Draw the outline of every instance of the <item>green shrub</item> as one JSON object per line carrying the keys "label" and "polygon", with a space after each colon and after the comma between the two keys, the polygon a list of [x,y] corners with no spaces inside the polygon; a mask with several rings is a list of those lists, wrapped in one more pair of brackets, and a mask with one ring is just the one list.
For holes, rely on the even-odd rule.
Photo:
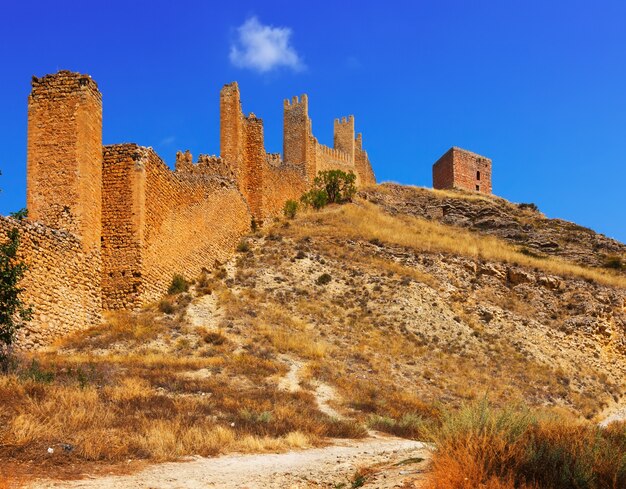
{"label": "green shrub", "polygon": [[250,246],[247,240],[241,240],[238,244],[236,249],[237,249],[238,252],[245,253],[249,251],[250,251]]}
{"label": "green shrub", "polygon": [[356,175],[352,172],[347,173],[340,170],[330,170],[319,172],[314,181],[314,188],[325,191],[329,203],[341,203],[350,202],[356,193]]}
{"label": "green shrub", "polygon": [[607,268],[618,270],[622,270],[622,269],[626,268],[626,265],[621,258],[622,257],[616,256],[607,256],[604,261],[603,265],[606,269]]}
{"label": "green shrub", "polygon": [[298,210],[298,202],[290,199],[285,202],[284,208],[283,210],[285,217],[291,219],[295,218],[296,215]]}
{"label": "green shrub", "polygon": [[34,382],[45,383],[52,383],[55,378],[55,373],[52,371],[43,369],[37,360],[33,359],[30,365],[19,374],[22,379],[26,379],[33,380]]}
{"label": "green shrub", "polygon": [[179,274],[175,274],[172,279],[171,285],[168,290],[168,294],[172,295],[181,293],[186,292],[189,288],[189,284],[183,276]]}
{"label": "green shrub", "polygon": [[300,200],[303,206],[308,208],[311,207],[318,210],[331,203],[344,203],[352,201],[356,192],[356,175],[352,172],[347,173],[340,170],[320,171],[315,178],[313,184],[313,188],[301,196]]}
{"label": "green shrub", "polygon": [[417,414],[405,414],[397,420],[393,418],[373,414],[368,420],[369,427],[373,429],[406,438],[412,438],[417,439],[423,436],[428,430],[432,422],[428,422],[421,416]]}
{"label": "green shrub", "polygon": [[326,273],[322,273],[316,280],[316,284],[319,285],[325,285],[331,282],[332,278],[330,274]]}
{"label": "green shrub", "polygon": [[537,205],[533,203],[519,203],[518,206],[519,209],[524,210],[526,209],[534,212],[538,212],[538,210],[539,210]]}
{"label": "green shrub", "polygon": [[328,196],[325,190],[316,189],[312,189],[301,196],[300,200],[303,206],[308,208],[311,207],[314,209],[318,210],[322,208],[327,205],[328,201]]}
{"label": "green shrub", "polygon": [[174,313],[176,309],[172,301],[165,299],[164,299],[159,302],[158,307],[159,311],[166,314],[172,314]]}
{"label": "green shrub", "polygon": [[0,369],[5,371],[8,366],[11,350],[19,328],[29,321],[32,315],[32,309],[24,304],[21,298],[23,290],[19,285],[27,269],[26,265],[17,257],[20,241],[19,231],[16,227],[6,232],[6,240],[0,246]]}

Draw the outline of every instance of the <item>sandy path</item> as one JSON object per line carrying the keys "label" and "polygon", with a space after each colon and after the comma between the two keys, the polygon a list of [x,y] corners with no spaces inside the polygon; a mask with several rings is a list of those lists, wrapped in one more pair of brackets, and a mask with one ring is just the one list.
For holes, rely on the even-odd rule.
{"label": "sandy path", "polygon": [[247,489],[276,489],[324,487],[350,487],[356,470],[363,467],[385,466],[386,470],[371,475],[364,487],[386,488],[399,487],[406,477],[414,477],[423,470],[425,462],[394,466],[398,462],[417,457],[428,459],[428,450],[423,443],[389,437],[378,437],[362,440],[335,440],[336,445],[320,448],[276,454],[242,455],[231,455],[214,458],[194,458],[190,461],[155,465],[135,474],[124,476],[112,476],[76,481],[38,481],[29,487],[34,488],[136,489],[140,488],[163,489],[198,489],[202,488]]}

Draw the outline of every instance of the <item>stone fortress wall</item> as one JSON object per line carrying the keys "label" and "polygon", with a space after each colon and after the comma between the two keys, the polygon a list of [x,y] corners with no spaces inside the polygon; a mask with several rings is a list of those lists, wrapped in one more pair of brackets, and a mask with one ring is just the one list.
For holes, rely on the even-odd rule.
{"label": "stone fortress wall", "polygon": [[264,147],[263,121],[252,114],[244,117],[237,83],[225,84],[220,95],[220,156],[199,155],[196,163],[189,152],[177,153],[174,171],[151,149],[134,144],[102,145],[102,97],[95,81],[87,75],[64,71],[34,79],[28,105],[27,199],[28,221],[0,217],[0,231],[18,227],[21,235],[21,256],[30,266],[24,281],[25,301],[34,306],[34,320],[22,330],[21,344],[28,347],[44,345],[62,334],[100,324],[103,311],[136,308],[162,297],[177,272],[190,280],[228,258],[253,221],[261,223],[280,214],[286,200],[296,199],[310,187],[317,172],[331,168],[355,172],[360,187],[376,183],[360,134],[355,137],[353,116],[335,121],[334,149],[321,145],[312,134],[306,95],[284,104],[284,157],[267,153]]}
{"label": "stone fortress wall", "polygon": [[93,250],[86,252],[83,247],[83,242],[74,233],[53,229],[39,222],[19,221],[9,217],[0,216],[0,235],[4,237],[9,230],[17,228],[20,236],[19,258],[25,262],[29,268],[23,280],[19,285],[24,291],[23,298],[26,304],[33,304],[33,317],[26,327],[20,330],[19,346],[26,348],[34,348],[45,345],[68,333],[100,324],[102,317],[102,298],[100,284],[101,265],[99,252]]}

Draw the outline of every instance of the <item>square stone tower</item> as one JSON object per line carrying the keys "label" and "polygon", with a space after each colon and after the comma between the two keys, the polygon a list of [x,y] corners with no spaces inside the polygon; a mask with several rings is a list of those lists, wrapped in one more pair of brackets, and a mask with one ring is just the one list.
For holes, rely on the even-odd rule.
{"label": "square stone tower", "polygon": [[27,205],[30,220],[38,221],[52,228],[71,232],[81,238],[85,249],[100,249],[102,198],[102,99],[96,83],[90,76],[68,71],[61,71],[55,74],[32,79],[32,89],[28,99],[27,191]]}
{"label": "square stone tower", "polygon": [[492,160],[472,152],[456,147],[451,147],[433,166],[433,187],[436,189],[457,189],[488,194],[492,194]]}

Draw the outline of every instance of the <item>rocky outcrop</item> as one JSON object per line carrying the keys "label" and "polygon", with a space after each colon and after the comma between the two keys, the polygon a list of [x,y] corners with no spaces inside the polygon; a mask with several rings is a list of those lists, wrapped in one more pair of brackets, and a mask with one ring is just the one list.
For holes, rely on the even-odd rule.
{"label": "rocky outcrop", "polygon": [[531,204],[515,204],[501,198],[457,191],[438,192],[427,189],[390,184],[376,186],[360,190],[360,196],[383,207],[390,214],[407,214],[495,236],[516,245],[523,253],[540,256],[556,256],[581,265],[597,267],[605,266],[609,257],[622,257],[622,262],[626,262],[626,245],[589,229],[561,219],[548,219]]}

